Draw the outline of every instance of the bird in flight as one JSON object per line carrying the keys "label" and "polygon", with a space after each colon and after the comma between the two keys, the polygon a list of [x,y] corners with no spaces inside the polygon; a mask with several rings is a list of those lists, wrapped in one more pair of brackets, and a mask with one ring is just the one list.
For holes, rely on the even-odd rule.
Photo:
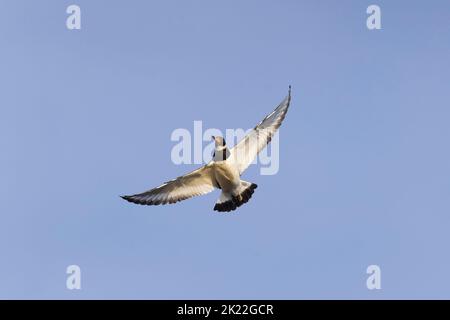
{"label": "bird in flight", "polygon": [[215,148],[212,160],[206,165],[183,176],[177,178],[145,192],[133,195],[122,196],[123,199],[136,204],[149,205],[171,204],[180,201],[212,192],[216,188],[222,191],[219,198],[215,204],[214,210],[221,212],[227,212],[232,211],[249,201],[258,185],[239,179],[261,150],[266,147],[286,116],[291,100],[291,87],[289,86],[288,94],[284,100],[235,146],[229,150],[223,137],[217,136],[212,138],[215,142]]}

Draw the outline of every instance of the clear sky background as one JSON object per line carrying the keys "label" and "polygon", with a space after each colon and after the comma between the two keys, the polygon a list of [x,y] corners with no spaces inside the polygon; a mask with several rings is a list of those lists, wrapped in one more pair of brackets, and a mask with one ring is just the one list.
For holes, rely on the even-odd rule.
{"label": "clear sky background", "polygon": [[[450,298],[450,58],[450,3],[446,1],[126,1],[9,1],[0,1],[0,298],[136,298],[141,299],[194,298],[357,298]],[[212,210],[218,192],[170,206],[144,207],[124,202],[119,195],[144,191],[199,166],[174,165],[170,159],[172,131],[177,128],[193,129],[193,120],[202,120],[204,128],[251,128],[282,100],[290,83],[294,91],[291,107],[280,133],[280,169],[277,175],[261,176],[255,165],[242,177],[259,185],[251,201],[233,214],[218,214]],[[366,7],[377,3],[382,9],[382,30],[369,31],[366,27]],[[66,6],[75,3],[82,9],[82,30],[66,30]],[[82,290],[66,290],[66,266],[78,264],[82,271]],[[366,289],[366,267],[372,264],[381,266],[381,291]]]}

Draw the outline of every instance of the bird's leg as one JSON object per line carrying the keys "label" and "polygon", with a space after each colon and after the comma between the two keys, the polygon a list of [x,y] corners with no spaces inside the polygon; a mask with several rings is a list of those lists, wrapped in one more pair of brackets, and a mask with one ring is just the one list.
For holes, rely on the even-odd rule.
{"label": "bird's leg", "polygon": [[233,196],[232,198],[233,202],[238,203],[242,202],[243,198],[241,194],[240,194],[236,196]]}

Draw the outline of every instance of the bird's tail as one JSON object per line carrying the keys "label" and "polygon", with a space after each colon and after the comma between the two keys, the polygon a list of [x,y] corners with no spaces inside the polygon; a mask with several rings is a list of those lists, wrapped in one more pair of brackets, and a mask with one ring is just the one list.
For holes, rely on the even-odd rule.
{"label": "bird's tail", "polygon": [[241,180],[241,184],[238,190],[235,195],[227,193],[222,192],[213,209],[220,212],[227,212],[232,211],[239,207],[248,201],[252,196],[257,186],[256,184]]}

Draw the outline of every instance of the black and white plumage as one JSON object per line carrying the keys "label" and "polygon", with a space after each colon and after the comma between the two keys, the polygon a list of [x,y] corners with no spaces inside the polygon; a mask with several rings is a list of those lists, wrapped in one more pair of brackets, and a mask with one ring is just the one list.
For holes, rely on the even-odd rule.
{"label": "black and white plumage", "polygon": [[240,177],[258,155],[267,145],[280,126],[286,115],[291,101],[291,88],[289,87],[288,95],[273,112],[268,115],[248,134],[233,148],[229,150],[223,137],[212,137],[216,143],[212,161],[206,165],[185,175],[165,183],[160,186],[142,193],[128,196],[122,196],[123,199],[136,204],[148,205],[171,204],[196,196],[207,194],[215,189],[222,189],[221,194],[215,205],[214,210],[222,212],[235,210],[251,198],[257,185],[240,179]]}

